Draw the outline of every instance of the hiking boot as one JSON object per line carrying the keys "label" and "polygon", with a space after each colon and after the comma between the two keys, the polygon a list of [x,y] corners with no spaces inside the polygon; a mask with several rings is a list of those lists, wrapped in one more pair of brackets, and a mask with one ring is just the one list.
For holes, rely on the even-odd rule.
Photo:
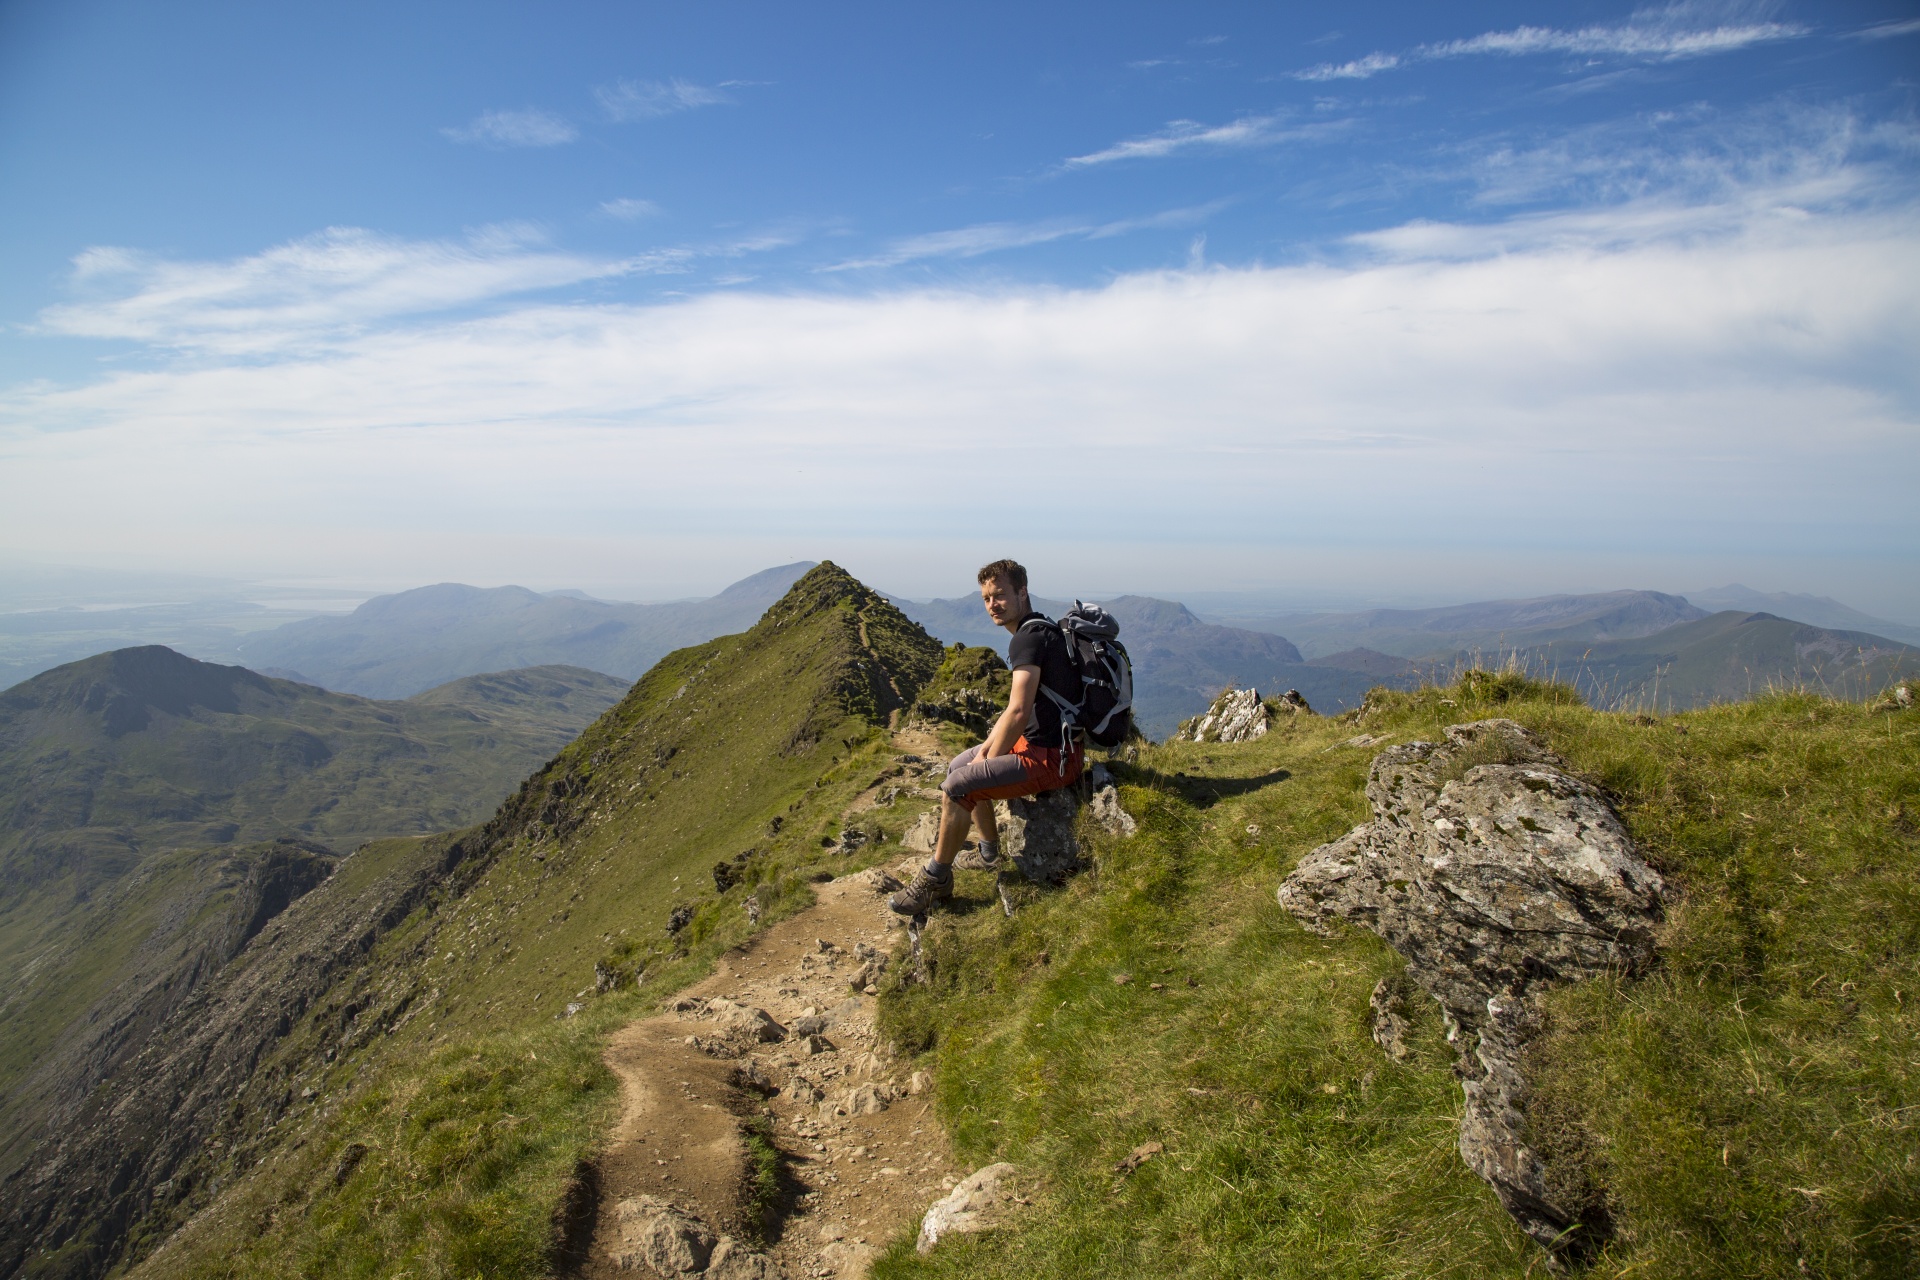
{"label": "hiking boot", "polygon": [[1002,863],[1002,855],[996,850],[991,855],[983,848],[977,845],[970,845],[959,853],[953,864],[956,868],[979,871],[996,871]]}
{"label": "hiking boot", "polygon": [[932,906],[949,902],[952,896],[952,880],[950,875],[945,878],[937,878],[922,867],[909,885],[889,898],[888,903],[891,910],[901,915],[912,916],[924,915]]}

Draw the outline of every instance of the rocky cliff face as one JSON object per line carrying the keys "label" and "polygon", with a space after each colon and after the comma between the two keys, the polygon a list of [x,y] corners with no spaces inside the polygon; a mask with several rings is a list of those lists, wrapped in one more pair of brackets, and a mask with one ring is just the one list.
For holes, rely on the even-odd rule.
{"label": "rocky cliff face", "polygon": [[[1605,796],[1570,774],[1539,740],[1511,720],[1492,720],[1450,727],[1444,744],[1417,742],[1388,749],[1375,758],[1367,788],[1374,820],[1308,855],[1278,889],[1279,902],[1310,929],[1324,934],[1338,920],[1378,933],[1407,960],[1407,977],[1441,1004],[1457,1052],[1466,1105],[1460,1151],[1527,1233],[1550,1250],[1576,1255],[1589,1251],[1608,1234],[1603,1207],[1590,1189],[1566,1185],[1527,1139],[1524,1049],[1537,1023],[1537,995],[1550,984],[1640,968],[1651,961],[1665,886],[1643,860]],[[1384,982],[1374,998],[1376,1040],[1391,1054],[1397,1043],[1396,994]]]}

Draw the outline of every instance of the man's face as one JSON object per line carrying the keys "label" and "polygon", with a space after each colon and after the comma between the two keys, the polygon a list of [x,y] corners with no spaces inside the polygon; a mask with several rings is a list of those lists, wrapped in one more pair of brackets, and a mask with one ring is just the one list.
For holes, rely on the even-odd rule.
{"label": "man's face", "polygon": [[1016,591],[1002,577],[994,577],[981,584],[981,597],[986,610],[996,625],[1003,626],[1019,621],[1028,612],[1026,592]]}

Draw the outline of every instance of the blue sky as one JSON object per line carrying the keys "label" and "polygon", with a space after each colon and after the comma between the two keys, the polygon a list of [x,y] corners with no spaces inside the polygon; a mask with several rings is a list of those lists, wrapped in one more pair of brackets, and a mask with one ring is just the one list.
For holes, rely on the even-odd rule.
{"label": "blue sky", "polygon": [[445,578],[657,596],[702,590],[771,562],[828,555],[894,589],[951,595],[977,560],[1014,552],[1045,568],[1053,590],[1256,588],[1379,600],[1749,580],[1920,619],[1920,523],[1909,480],[1920,421],[1920,5],[1908,3],[1161,5],[110,4],[13,2],[0,11],[0,546],[12,559],[404,585]]}

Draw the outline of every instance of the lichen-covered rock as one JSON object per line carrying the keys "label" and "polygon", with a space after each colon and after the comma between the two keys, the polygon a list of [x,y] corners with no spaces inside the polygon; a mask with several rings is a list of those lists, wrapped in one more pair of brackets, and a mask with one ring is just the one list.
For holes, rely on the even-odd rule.
{"label": "lichen-covered rock", "polygon": [[1268,710],[1255,689],[1249,688],[1243,690],[1228,688],[1216,698],[1206,713],[1182,724],[1174,737],[1178,740],[1201,742],[1244,742],[1256,740],[1268,733],[1270,725]]}
{"label": "lichen-covered rock", "polygon": [[1639,968],[1651,959],[1664,888],[1660,877],[1642,860],[1610,804],[1514,721],[1492,720],[1450,727],[1446,745],[1418,742],[1385,750],[1374,760],[1367,788],[1375,819],[1308,855],[1280,886],[1278,901],[1309,928],[1324,934],[1335,919],[1365,927],[1387,940],[1408,962],[1406,975],[1440,1003],[1458,1051],[1466,1106],[1459,1139],[1463,1159],[1490,1184],[1524,1230],[1549,1249],[1578,1252],[1599,1244],[1600,1225],[1548,1197],[1545,1161],[1524,1142],[1527,1087],[1519,1066],[1537,1016],[1532,997],[1547,984]]}
{"label": "lichen-covered rock", "polygon": [[1081,805],[1080,787],[1072,786],[1006,802],[1006,817],[1000,821],[1001,851],[1028,881],[1058,885],[1080,866],[1080,848],[1074,827]]}
{"label": "lichen-covered rock", "polygon": [[916,1247],[918,1253],[930,1253],[940,1239],[950,1234],[965,1234],[986,1230],[997,1224],[1005,1205],[1011,1198],[1010,1178],[1016,1172],[1015,1165],[1003,1162],[984,1167],[957,1184],[948,1195],[933,1204],[924,1216]]}

